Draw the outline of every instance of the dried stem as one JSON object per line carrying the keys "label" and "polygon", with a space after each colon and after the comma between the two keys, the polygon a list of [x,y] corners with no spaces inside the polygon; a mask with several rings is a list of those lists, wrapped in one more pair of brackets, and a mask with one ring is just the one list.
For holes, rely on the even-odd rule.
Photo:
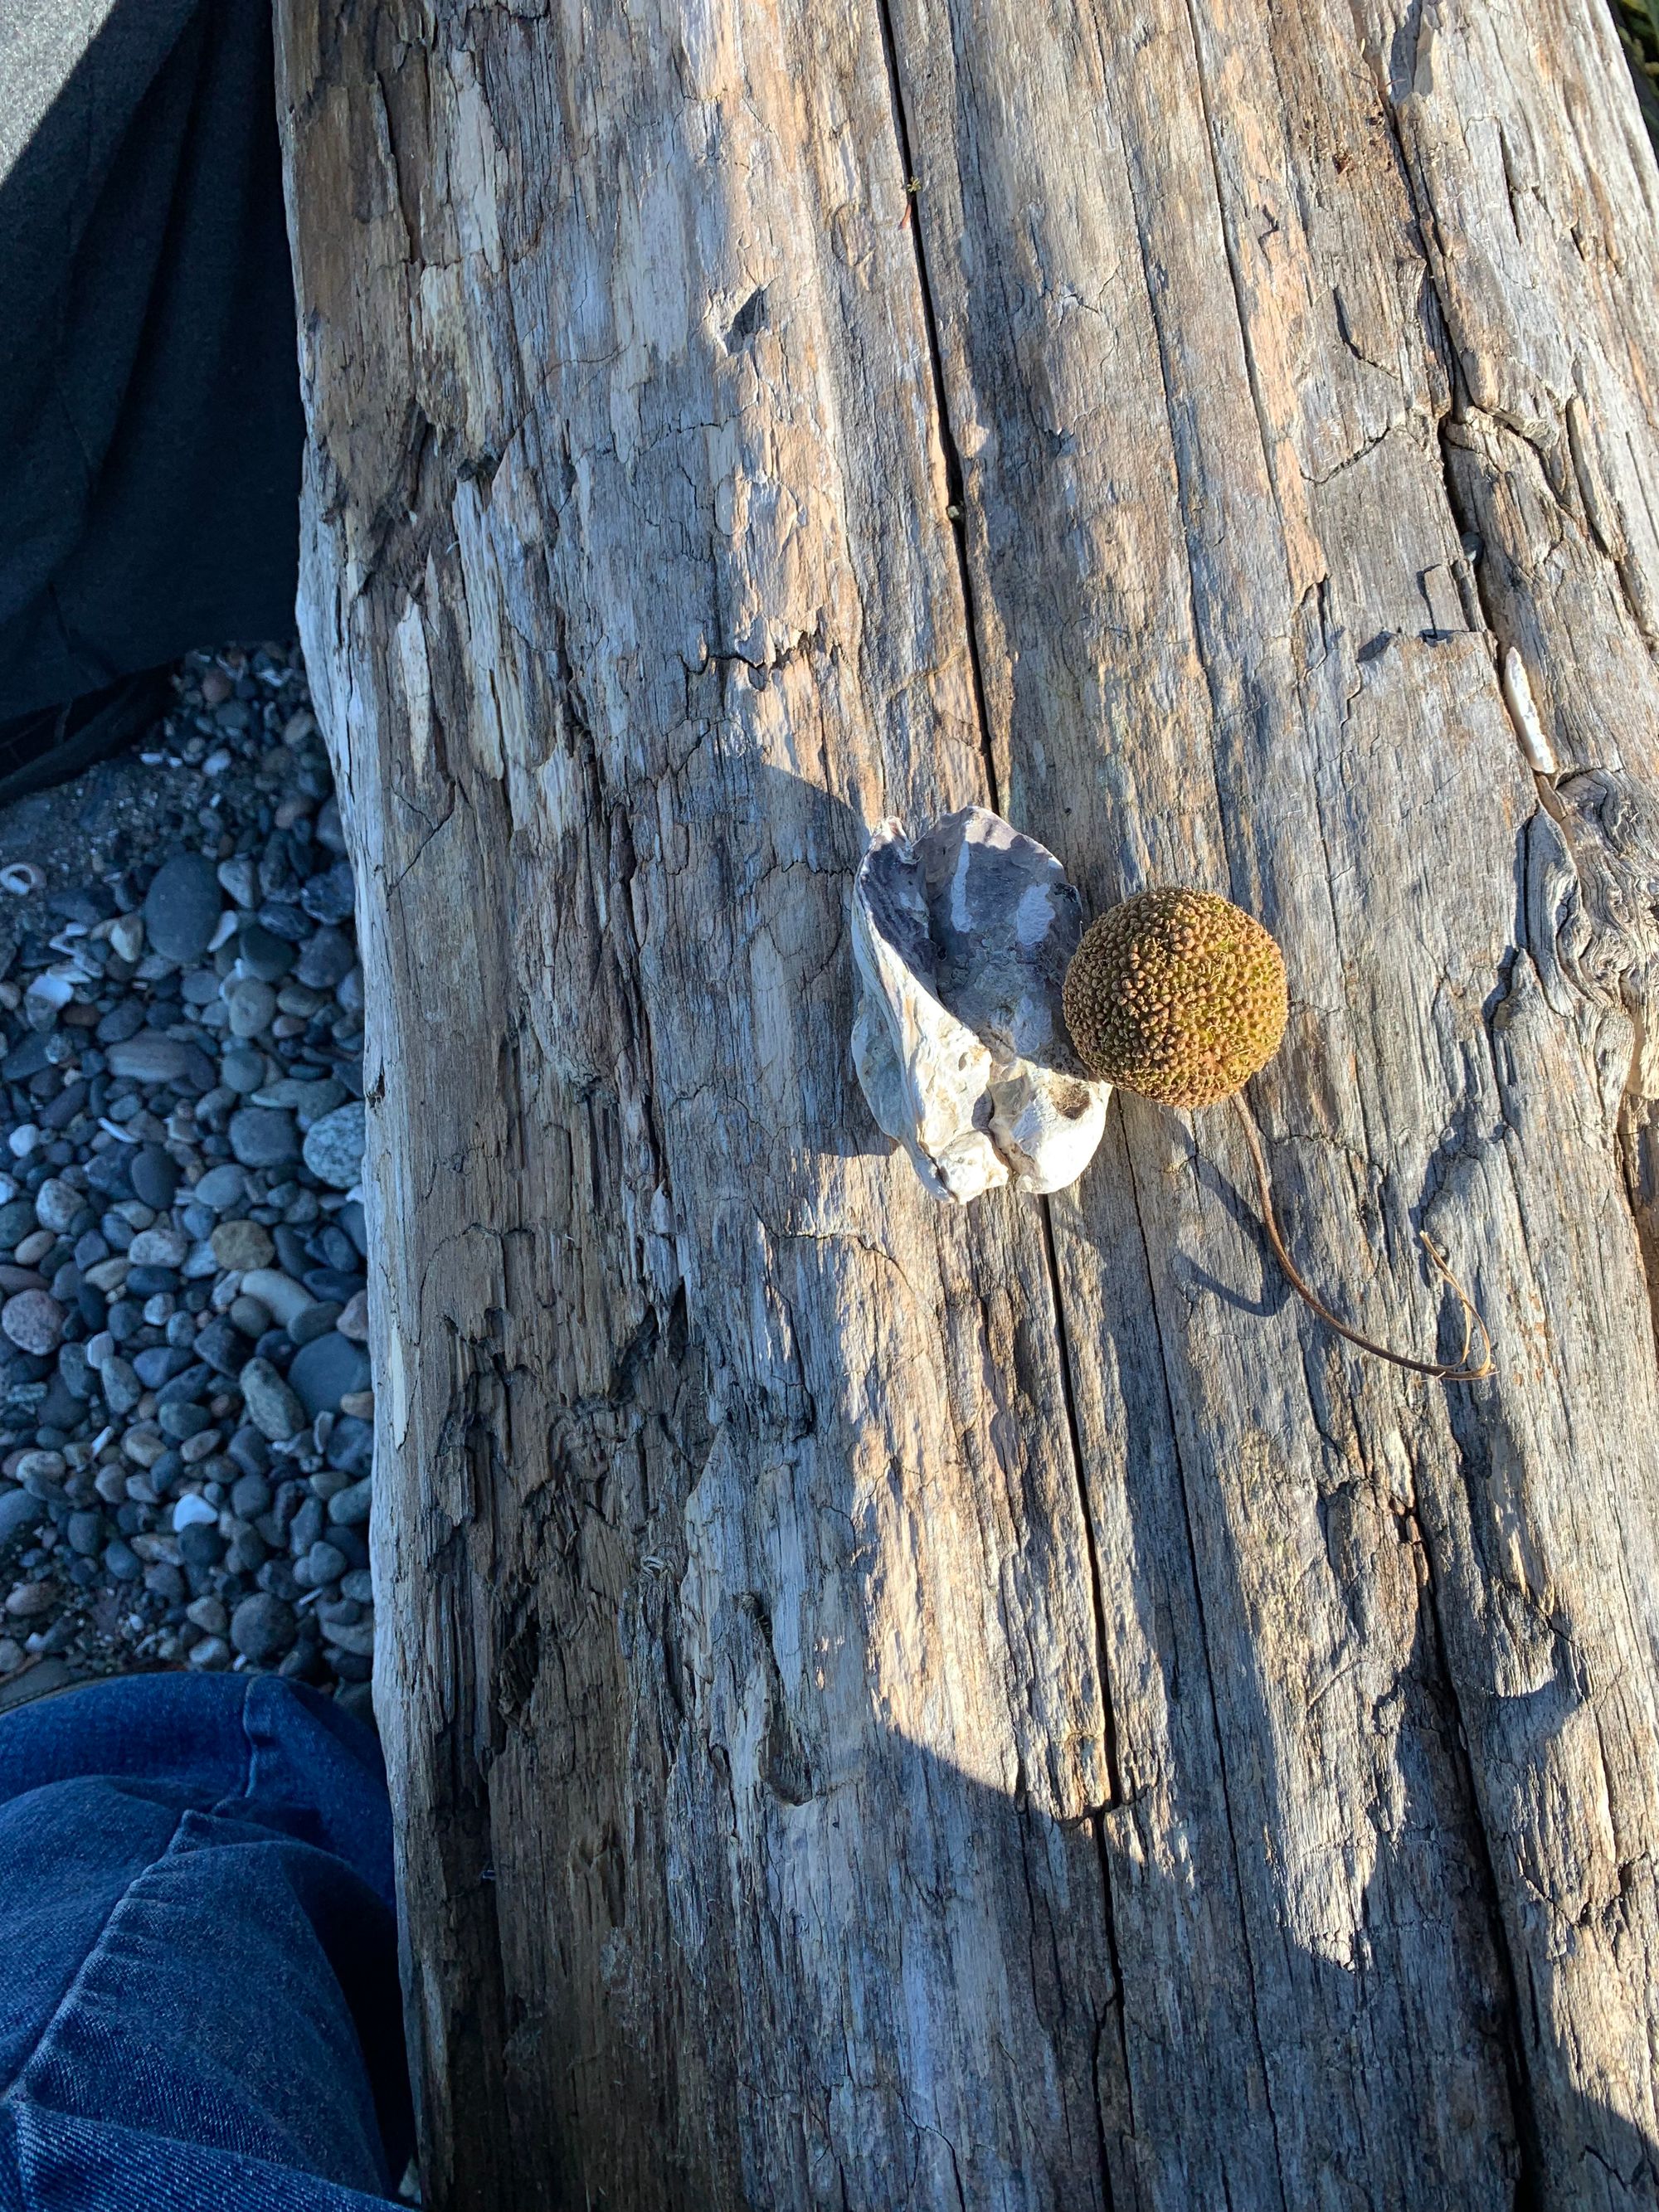
{"label": "dried stem", "polygon": [[[1242,1091],[1231,1094],[1254,1162],[1263,1220],[1269,1242],[1287,1279],[1304,1302],[1334,1331],[1362,1350],[1411,1371],[1448,1381],[1476,1381],[1494,1373],[1491,1339],[1481,1316],[1425,1231],[1419,1233],[1432,1267],[1457,1297],[1465,1315],[1464,1344],[1458,1363],[1447,1364],[1423,1361],[1404,1355],[1367,1338],[1343,1322],[1326,1307],[1299,1273],[1288,1255],[1276,1217],[1267,1164],[1260,1135]],[[1469,1364],[1469,1352],[1476,1330],[1485,1348],[1480,1364]]]}

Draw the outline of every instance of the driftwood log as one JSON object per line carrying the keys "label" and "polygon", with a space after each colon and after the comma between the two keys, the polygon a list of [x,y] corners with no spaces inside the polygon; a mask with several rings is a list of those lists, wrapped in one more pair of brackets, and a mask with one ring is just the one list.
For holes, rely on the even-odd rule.
{"label": "driftwood log", "polygon": [[[1601,0],[635,0],[278,2],[280,76],[309,423],[301,621],[357,868],[368,1001],[380,1710],[399,1821],[428,2205],[1036,2211],[1652,2206],[1659,2192],[1659,1391],[1650,1293],[1659,1224],[1659,180]],[[1492,1321],[1497,1378],[1450,1389],[1365,1362],[1291,1299],[1268,1259],[1234,1123],[1120,1099],[1087,1177],[1060,1198],[936,1205],[872,1125],[851,1076],[848,885],[871,825],[988,803],[1055,848],[1094,910],[1152,881],[1220,889],[1277,932],[1292,975],[1288,1042],[1254,1091],[1294,1253],[1352,1319],[1411,1350],[1455,1356],[1458,1316],[1417,1243],[1428,1229]]]}

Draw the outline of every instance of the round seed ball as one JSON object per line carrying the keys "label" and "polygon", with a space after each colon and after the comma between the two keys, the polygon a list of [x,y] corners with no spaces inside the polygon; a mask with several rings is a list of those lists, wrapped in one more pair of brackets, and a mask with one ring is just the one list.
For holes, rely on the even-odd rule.
{"label": "round seed ball", "polygon": [[1262,924],[1218,894],[1165,887],[1133,896],[1097,920],[1085,933],[1064,978],[1063,1010],[1077,1052],[1091,1075],[1161,1103],[1188,1109],[1213,1103],[1239,1089],[1277,1050],[1287,1018],[1286,975],[1280,948]]}

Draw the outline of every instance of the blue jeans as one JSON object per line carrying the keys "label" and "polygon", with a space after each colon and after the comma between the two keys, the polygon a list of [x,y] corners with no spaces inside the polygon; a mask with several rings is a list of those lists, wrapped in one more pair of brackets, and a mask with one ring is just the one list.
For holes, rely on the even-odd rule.
{"label": "blue jeans", "polygon": [[155,1674],[70,1690],[0,1717],[0,2212],[358,2212],[392,2194],[412,2136],[398,1988],[390,1809],[373,1733],[311,1692],[272,1677]]}

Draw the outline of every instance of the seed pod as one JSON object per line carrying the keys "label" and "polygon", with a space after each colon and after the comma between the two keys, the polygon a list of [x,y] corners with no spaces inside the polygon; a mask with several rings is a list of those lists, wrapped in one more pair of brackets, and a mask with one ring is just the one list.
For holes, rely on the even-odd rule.
{"label": "seed pod", "polygon": [[[1268,1241],[1294,1291],[1328,1326],[1363,1350],[1408,1370],[1447,1380],[1474,1382],[1494,1371],[1490,1340],[1482,1318],[1425,1234],[1423,1239],[1431,1267],[1458,1297],[1466,1316],[1465,1346],[1457,1363],[1424,1362],[1397,1352],[1352,1329],[1324,1304],[1292,1264],[1278,1222],[1263,1150],[1243,1088],[1276,1052],[1286,1024],[1288,1006],[1285,965],[1276,940],[1259,921],[1217,894],[1173,887],[1145,891],[1107,912],[1085,934],[1064,977],[1062,1007],[1078,1056],[1092,1076],[1161,1103],[1194,1109],[1230,1098],[1247,1137]],[[1478,1359],[1469,1356],[1477,1331],[1483,1348]]]}
{"label": "seed pod", "polygon": [[1285,967],[1279,945],[1261,923],[1220,896],[1177,887],[1144,891],[1106,913],[1085,933],[1066,975],[1063,1000],[1066,1018],[1079,1057],[1093,1076],[1161,1103],[1188,1109],[1206,1106],[1235,1092],[1273,1055],[1288,1018]]}

